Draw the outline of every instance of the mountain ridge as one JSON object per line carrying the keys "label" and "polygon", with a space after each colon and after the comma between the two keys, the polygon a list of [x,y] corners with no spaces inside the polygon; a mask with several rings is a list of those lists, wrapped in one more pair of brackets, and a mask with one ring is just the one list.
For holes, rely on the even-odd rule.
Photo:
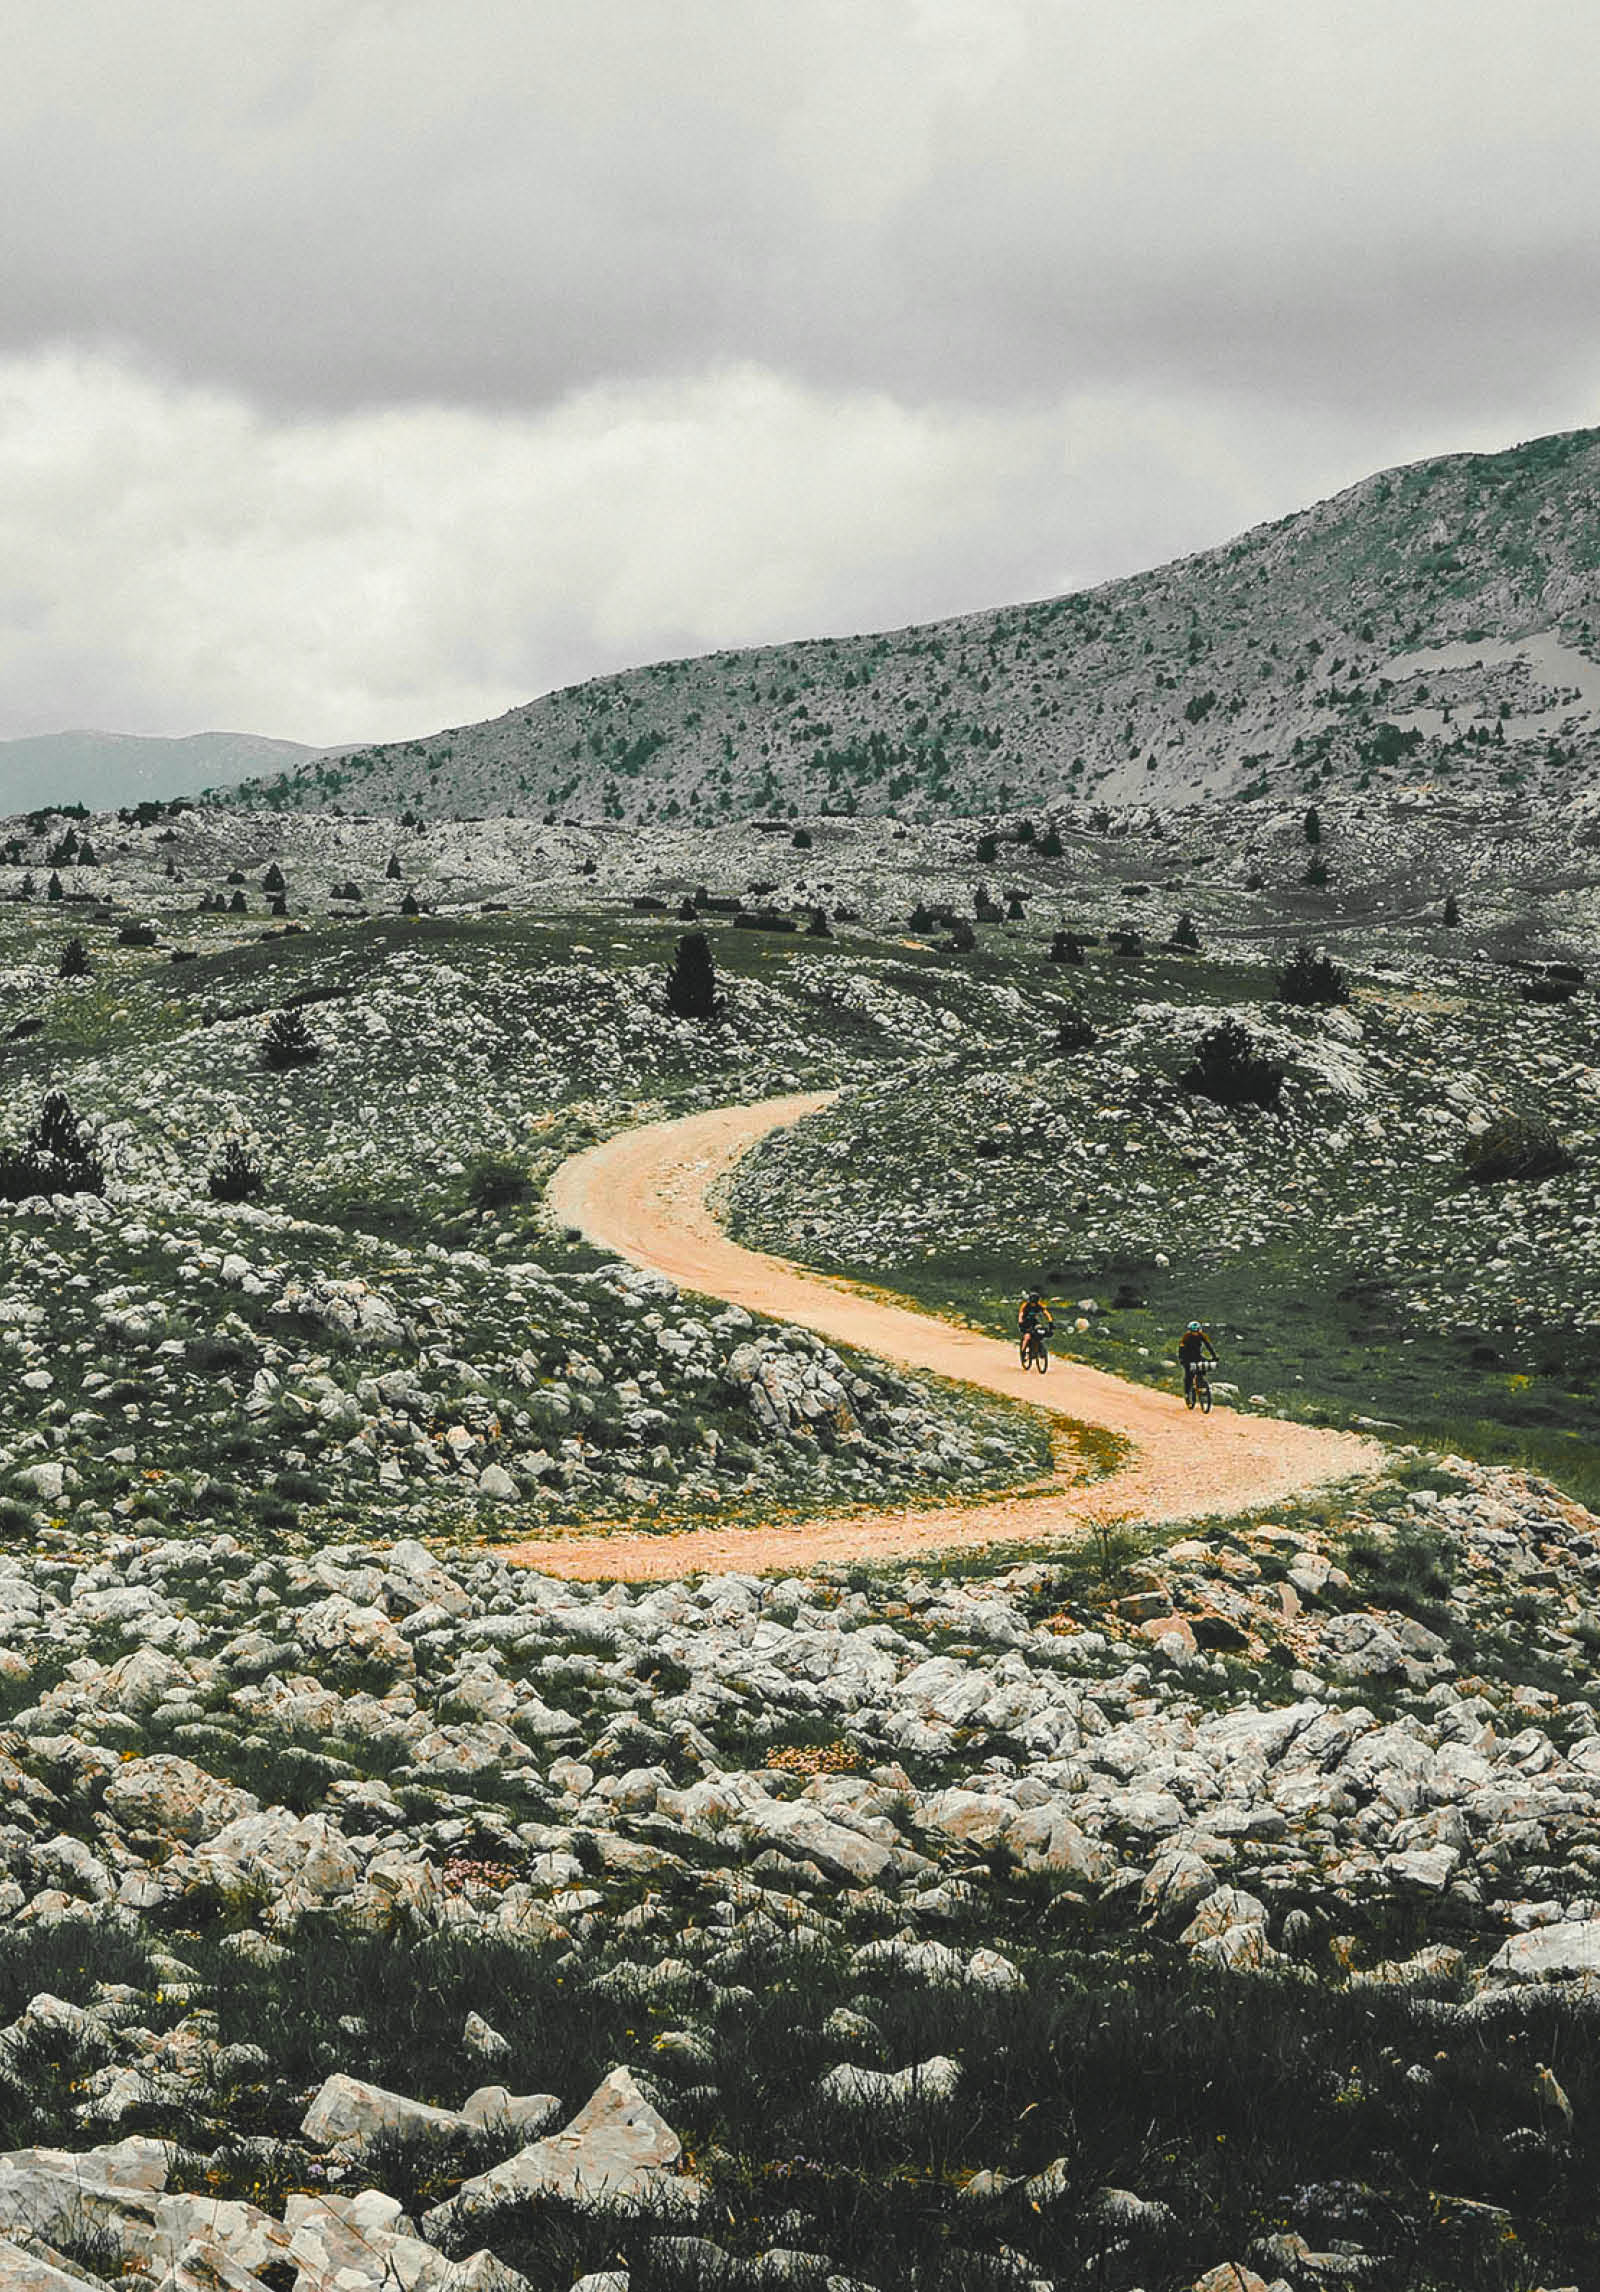
{"label": "mountain ridge", "polygon": [[275,762],[286,767],[327,752],[301,743],[255,734],[209,731],[179,736],[140,735],[74,727],[60,732],[0,740],[0,813],[80,803],[102,810],[151,798],[197,793],[202,786],[222,786],[256,775]]}
{"label": "mountain ridge", "polygon": [[826,637],[658,662],[560,689],[480,724],[304,761],[286,775],[243,783],[229,800],[277,808],[541,815],[637,822],[857,810],[935,819],[1078,798],[1165,803],[1436,779],[1458,788],[1567,786],[1600,752],[1600,430],[1578,430],[1490,454],[1453,454],[1373,474],[1323,501],[1166,565],[1078,592],[855,637]]}

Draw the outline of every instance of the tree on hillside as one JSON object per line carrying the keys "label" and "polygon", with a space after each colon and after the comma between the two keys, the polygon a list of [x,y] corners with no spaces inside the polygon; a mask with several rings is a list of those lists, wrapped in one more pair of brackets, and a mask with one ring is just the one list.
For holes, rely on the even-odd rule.
{"label": "tree on hillside", "polygon": [[1055,1047],[1058,1055],[1068,1056],[1092,1047],[1098,1038],[1098,1031],[1080,1005],[1072,1004],[1064,1010],[1059,1020]]}
{"label": "tree on hillside", "polygon": [[1188,952],[1200,952],[1200,941],[1198,931],[1192,915],[1185,910],[1178,918],[1168,941],[1169,948],[1175,951]]}
{"label": "tree on hillside", "polygon": [[85,945],[81,937],[74,936],[66,942],[62,949],[58,963],[58,976],[63,979],[79,978],[90,974],[92,967]]}
{"label": "tree on hillside", "polygon": [[679,1017],[705,1022],[719,1018],[722,1010],[722,999],[717,989],[715,967],[709,938],[702,930],[683,934],[677,943],[674,960],[666,979],[666,997],[669,1010]]}
{"label": "tree on hillside", "polygon": [[1075,966],[1083,964],[1085,951],[1081,941],[1074,932],[1067,928],[1063,927],[1056,930],[1051,939],[1047,959],[1052,962]]}
{"label": "tree on hillside", "polygon": [[77,1193],[105,1194],[105,1168],[91,1142],[85,1136],[65,1094],[58,1090],[45,1094],[38,1116],[20,1148],[0,1149],[0,1200],[19,1201],[33,1197]]}
{"label": "tree on hillside", "polygon": [[1285,1068],[1260,1052],[1240,1022],[1231,1017],[1212,1028],[1198,1040],[1191,1065],[1178,1077],[1181,1088],[1225,1106],[1255,1105],[1269,1110],[1278,1107]]}
{"label": "tree on hillside", "polygon": [[1314,805],[1305,812],[1303,825],[1304,840],[1310,845],[1317,845],[1321,838],[1321,824],[1319,814]]}
{"label": "tree on hillside", "polygon": [[1318,953],[1303,943],[1296,946],[1277,983],[1277,999],[1286,1003],[1308,1007],[1349,1004],[1350,996],[1349,982],[1325,951]]}
{"label": "tree on hillside", "polygon": [[312,1033],[302,1012],[290,1006],[274,1014],[263,1035],[260,1054],[262,1064],[271,1071],[284,1071],[312,1063],[321,1057],[323,1047]]}

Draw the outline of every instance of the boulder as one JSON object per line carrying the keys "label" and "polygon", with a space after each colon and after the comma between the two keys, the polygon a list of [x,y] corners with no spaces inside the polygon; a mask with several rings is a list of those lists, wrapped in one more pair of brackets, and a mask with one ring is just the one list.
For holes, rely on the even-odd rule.
{"label": "boulder", "polygon": [[121,1828],[196,1843],[213,1837],[240,1816],[258,1812],[258,1801],[248,1792],[221,1782],[187,1759],[166,1753],[129,1761],[115,1769],[106,1787],[104,1807]]}
{"label": "boulder", "polygon": [[1490,1961],[1488,1972],[1506,1981],[1519,1982],[1567,1979],[1600,1974],[1600,1918],[1549,1925],[1515,1936],[1505,1942]]}
{"label": "boulder", "polygon": [[358,2153],[381,2135],[396,2134],[446,2140],[471,2129],[465,2116],[411,2099],[340,2072],[326,2079],[302,2120],[302,2137],[314,2144]]}
{"label": "boulder", "polygon": [[643,2096],[627,2068],[617,2068],[608,2075],[573,2120],[559,2132],[535,2142],[490,2171],[464,2183],[454,2199],[430,2212],[423,2223],[433,2237],[501,2204],[542,2194],[589,2206],[624,2203],[646,2204],[670,2184],[669,2170],[682,2153],[678,2137]]}

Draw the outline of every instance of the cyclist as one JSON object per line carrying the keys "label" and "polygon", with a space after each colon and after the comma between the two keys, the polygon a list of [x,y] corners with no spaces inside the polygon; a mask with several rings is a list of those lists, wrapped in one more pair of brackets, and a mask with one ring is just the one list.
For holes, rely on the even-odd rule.
{"label": "cyclist", "polygon": [[1053,1331],[1054,1324],[1050,1309],[1037,1288],[1030,1288],[1024,1294],[1018,1312],[1019,1341],[1024,1344],[1036,1330],[1048,1340]]}
{"label": "cyclist", "polygon": [[1208,1334],[1199,1321],[1190,1321],[1176,1351],[1183,1370],[1185,1398],[1189,1399],[1194,1383],[1195,1373],[1203,1358],[1208,1355],[1213,1364],[1218,1361],[1219,1356]]}

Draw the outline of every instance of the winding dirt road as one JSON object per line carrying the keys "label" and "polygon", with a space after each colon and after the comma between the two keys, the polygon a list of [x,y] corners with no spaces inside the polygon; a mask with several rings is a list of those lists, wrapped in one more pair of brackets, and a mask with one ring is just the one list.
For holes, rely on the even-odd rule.
{"label": "winding dirt road", "polygon": [[1093,1526],[1123,1520],[1172,1523],[1254,1510],[1379,1468],[1382,1448],[1352,1436],[1217,1407],[1208,1419],[1185,1411],[1181,1399],[1057,1357],[1045,1379],[1023,1374],[1013,1345],[859,1292],[846,1284],[734,1244],[717,1224],[706,1197],[756,1141],[828,1104],[828,1094],[801,1094],[634,1129],[572,1158],[555,1173],[546,1195],[553,1215],[591,1240],[694,1291],[808,1328],[826,1339],[1114,1432],[1130,1445],[1120,1465],[1099,1479],[1088,1479],[1068,1436],[1057,1443],[1057,1472],[1028,1491],[989,1501],[861,1511],[760,1528],[714,1527],[648,1533],[574,1530],[504,1546],[505,1557],[560,1576],[611,1580],[667,1579],[720,1570],[791,1570],[828,1561],[889,1558],[1001,1543],[1070,1540]]}

